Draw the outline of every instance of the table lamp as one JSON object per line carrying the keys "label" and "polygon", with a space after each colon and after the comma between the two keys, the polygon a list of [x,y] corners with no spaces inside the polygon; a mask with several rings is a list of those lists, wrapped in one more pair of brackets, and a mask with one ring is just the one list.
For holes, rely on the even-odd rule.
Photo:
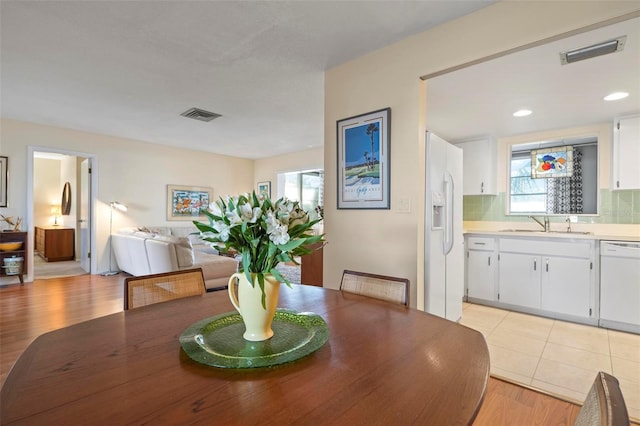
{"label": "table lamp", "polygon": [[59,205],[51,205],[51,214],[54,218],[54,226],[59,226],[57,219],[61,214],[61,206]]}
{"label": "table lamp", "polygon": [[109,276],[118,275],[119,271],[112,270],[112,230],[113,214],[113,210],[116,209],[123,212],[127,212],[127,206],[117,201],[112,201],[109,203],[110,209],[110,221],[109,244],[109,270],[101,274],[103,276]]}

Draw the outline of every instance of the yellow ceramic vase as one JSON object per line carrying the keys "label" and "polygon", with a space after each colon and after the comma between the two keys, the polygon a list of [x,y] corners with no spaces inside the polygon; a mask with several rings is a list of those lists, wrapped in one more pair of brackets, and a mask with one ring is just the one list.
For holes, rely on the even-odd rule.
{"label": "yellow ceramic vase", "polygon": [[[257,277],[254,277],[254,285],[252,286],[244,273],[239,272],[232,275],[229,280],[228,291],[231,302],[242,317],[246,330],[242,337],[249,341],[265,341],[273,336],[272,324],[278,302],[279,295],[280,281],[276,280],[271,274],[265,274],[264,279],[265,298],[266,310],[262,305],[262,292],[259,285]],[[237,295],[236,292],[236,279],[237,281]]]}

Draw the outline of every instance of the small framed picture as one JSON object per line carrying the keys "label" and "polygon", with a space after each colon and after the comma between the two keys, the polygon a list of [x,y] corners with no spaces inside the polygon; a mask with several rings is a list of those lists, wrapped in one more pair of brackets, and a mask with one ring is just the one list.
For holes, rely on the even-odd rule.
{"label": "small framed picture", "polygon": [[212,200],[213,188],[203,187],[172,185],[167,185],[167,220],[202,220],[207,218],[202,212],[208,209]]}
{"label": "small framed picture", "polygon": [[390,209],[390,118],[391,112],[390,107],[361,115],[337,121],[337,172],[338,195],[337,209]]}
{"label": "small framed picture", "polygon": [[265,193],[270,199],[271,197],[271,182],[269,181],[265,181],[261,182],[258,182],[257,187],[257,193],[260,194]]}

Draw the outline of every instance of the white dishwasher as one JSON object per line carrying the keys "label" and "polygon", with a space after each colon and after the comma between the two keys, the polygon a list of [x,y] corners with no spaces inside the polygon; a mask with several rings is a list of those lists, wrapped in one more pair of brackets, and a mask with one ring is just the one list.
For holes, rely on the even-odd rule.
{"label": "white dishwasher", "polygon": [[640,243],[617,241],[600,241],[600,325],[604,327],[640,333]]}

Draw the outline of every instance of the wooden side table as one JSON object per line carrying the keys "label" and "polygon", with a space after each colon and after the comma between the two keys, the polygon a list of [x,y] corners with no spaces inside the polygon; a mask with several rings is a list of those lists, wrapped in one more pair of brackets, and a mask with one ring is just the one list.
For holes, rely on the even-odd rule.
{"label": "wooden side table", "polygon": [[301,283],[309,285],[319,286],[323,286],[323,243],[317,243],[310,246],[314,250],[312,253],[301,258]]}
{"label": "wooden side table", "polygon": [[58,226],[47,226],[43,227],[35,227],[35,245],[36,251],[45,261],[50,262],[70,260],[75,260],[75,230],[72,228],[66,228]]}

